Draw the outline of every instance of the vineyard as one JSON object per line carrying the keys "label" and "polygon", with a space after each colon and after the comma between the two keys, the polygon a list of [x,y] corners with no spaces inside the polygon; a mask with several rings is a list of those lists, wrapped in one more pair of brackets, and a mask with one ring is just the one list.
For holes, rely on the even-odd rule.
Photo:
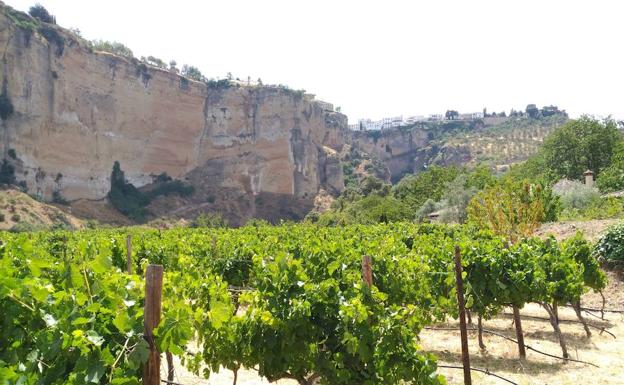
{"label": "vineyard", "polygon": [[[483,323],[512,306],[519,356],[526,354],[518,310],[531,303],[544,307],[561,350],[556,353],[564,360],[573,361],[559,326],[558,308],[570,304],[588,336],[593,332],[581,313],[581,295],[589,291],[601,292],[607,281],[587,242],[579,236],[558,243],[555,239],[530,239],[511,244],[489,233],[468,227],[401,224],[331,228],[302,224],[277,226],[252,225],[237,229],[176,229],[164,231],[134,228],[72,232],[43,232],[27,234],[2,234],[0,253],[0,305],[5,314],[0,325],[0,384],[137,384],[142,381],[150,354],[169,352],[190,371],[206,377],[223,367],[236,373],[241,368],[254,369],[267,380],[290,379],[302,384],[400,384],[445,384],[435,356],[420,347],[420,332],[459,315],[454,256],[460,256],[465,306],[478,321],[479,344],[483,344]],[[146,316],[145,275],[155,265],[162,265],[162,316],[152,335],[145,333]],[[370,261],[371,277],[363,276],[363,261]]]}

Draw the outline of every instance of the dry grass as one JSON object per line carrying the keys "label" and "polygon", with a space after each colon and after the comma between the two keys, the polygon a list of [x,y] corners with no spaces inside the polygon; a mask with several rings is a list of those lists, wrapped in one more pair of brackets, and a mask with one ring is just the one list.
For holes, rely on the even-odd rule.
{"label": "dry grass", "polygon": [[62,223],[76,229],[82,227],[83,222],[66,212],[67,208],[63,207],[58,207],[38,201],[26,194],[16,189],[10,188],[8,189],[0,190],[0,213],[4,218],[0,223],[0,230],[8,230],[17,224],[24,223],[34,226],[36,228],[47,228],[55,224]]}

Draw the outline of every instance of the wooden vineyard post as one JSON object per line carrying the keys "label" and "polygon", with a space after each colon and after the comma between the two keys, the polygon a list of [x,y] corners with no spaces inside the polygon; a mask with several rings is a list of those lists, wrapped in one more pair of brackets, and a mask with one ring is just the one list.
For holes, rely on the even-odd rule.
{"label": "wooden vineyard post", "polygon": [[524,341],[523,332],[520,315],[519,310],[517,306],[512,306],[513,310],[513,315],[516,332],[517,342],[518,340],[518,345],[519,355],[521,359],[526,359],[526,353]]}
{"label": "wooden vineyard post", "polygon": [[364,282],[369,289],[372,287],[372,260],[370,256],[366,255],[365,254],[362,258],[362,278]]}
{"label": "wooden vineyard post", "polygon": [[143,377],[143,385],[160,385],[160,355],[154,343],[153,330],[160,323],[161,313],[162,285],[163,275],[163,265],[148,265],[146,272],[145,301],[144,316],[144,322],[145,336],[150,348],[149,356],[147,361],[144,366]]}
{"label": "wooden vineyard post", "polygon": [[459,310],[460,331],[461,335],[462,355],[462,359],[464,375],[464,385],[471,385],[472,383],[471,379],[470,364],[468,345],[467,327],[466,322],[466,313],[464,300],[462,271],[461,258],[461,252],[459,246],[455,246],[455,265],[456,281],[457,295]]}
{"label": "wooden vineyard post", "polygon": [[132,274],[132,237],[131,235],[127,235],[126,241],[127,261],[127,270],[128,274]]}

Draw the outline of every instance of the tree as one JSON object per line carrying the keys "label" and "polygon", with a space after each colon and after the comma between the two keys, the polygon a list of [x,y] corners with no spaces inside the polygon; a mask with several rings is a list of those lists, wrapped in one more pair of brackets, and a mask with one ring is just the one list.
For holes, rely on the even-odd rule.
{"label": "tree", "polygon": [[603,192],[612,192],[622,190],[624,189],[624,141],[620,141],[616,145],[614,149],[610,165],[601,171],[596,180],[597,187]]}
{"label": "tree", "polygon": [[175,69],[177,64],[178,63],[174,60],[171,60],[169,63],[170,69]]}
{"label": "tree", "polygon": [[459,116],[459,115],[458,111],[454,110],[447,110],[445,114],[446,119],[449,120],[454,120],[458,118]]}
{"label": "tree", "polygon": [[181,74],[186,77],[192,80],[199,81],[203,81],[206,79],[205,78],[201,72],[197,67],[191,66],[185,64],[182,69]]}
{"label": "tree", "polygon": [[572,120],[557,129],[546,138],[541,152],[543,156],[546,167],[551,174],[551,180],[557,180],[561,178],[574,179],[580,179],[586,170],[592,170],[596,176],[610,164],[616,145],[623,140],[622,136],[613,120],[606,120],[602,121],[586,116],[584,116],[576,120]]}
{"label": "tree", "polygon": [[537,118],[539,115],[539,110],[536,106],[535,104],[528,104],[526,108],[526,114],[531,118]]}
{"label": "tree", "polygon": [[29,8],[29,14],[33,17],[45,23],[54,24],[56,24],[56,20],[54,16],[48,12],[46,8],[45,8],[40,4],[38,3],[35,5]]}
{"label": "tree", "polygon": [[520,239],[532,236],[542,222],[552,221],[556,220],[559,204],[558,198],[553,194],[551,189],[538,184],[532,184],[527,181],[516,181],[506,177],[503,181],[480,192],[471,200],[468,206],[468,220],[480,227],[488,229],[499,235],[506,237],[511,243],[515,243]]}
{"label": "tree", "polygon": [[455,167],[449,167],[431,166],[430,168],[416,175],[409,175],[405,177],[394,186],[393,191],[394,197],[408,205],[410,209],[411,213],[415,213],[423,205],[427,199],[440,200],[444,192],[444,188],[445,184],[455,179],[459,173],[459,169]]}

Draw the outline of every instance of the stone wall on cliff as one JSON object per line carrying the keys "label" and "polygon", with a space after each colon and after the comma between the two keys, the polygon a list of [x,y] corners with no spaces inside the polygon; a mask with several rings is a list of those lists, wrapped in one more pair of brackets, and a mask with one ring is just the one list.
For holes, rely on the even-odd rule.
{"label": "stone wall on cliff", "polygon": [[51,26],[62,38],[62,44],[45,38],[42,34],[19,27],[7,14],[7,7],[0,2],[0,74],[4,93],[14,106],[14,113],[2,123],[2,151],[5,157],[14,151],[17,180],[25,182],[29,192],[49,200],[55,190],[67,199],[101,199],[108,193],[113,162],[119,161],[129,182],[139,186],[151,183],[154,176],[166,172],[169,176],[201,184],[239,190],[249,194],[270,193],[290,195],[311,200],[323,188],[338,194],[342,189],[342,171],[327,149],[339,151],[348,136],[346,116],[324,110],[321,104],[304,97],[302,93],[282,88],[263,86],[235,86],[210,88],[206,84],[189,80],[174,73],[103,52],[94,52],[76,37],[59,27]]}

